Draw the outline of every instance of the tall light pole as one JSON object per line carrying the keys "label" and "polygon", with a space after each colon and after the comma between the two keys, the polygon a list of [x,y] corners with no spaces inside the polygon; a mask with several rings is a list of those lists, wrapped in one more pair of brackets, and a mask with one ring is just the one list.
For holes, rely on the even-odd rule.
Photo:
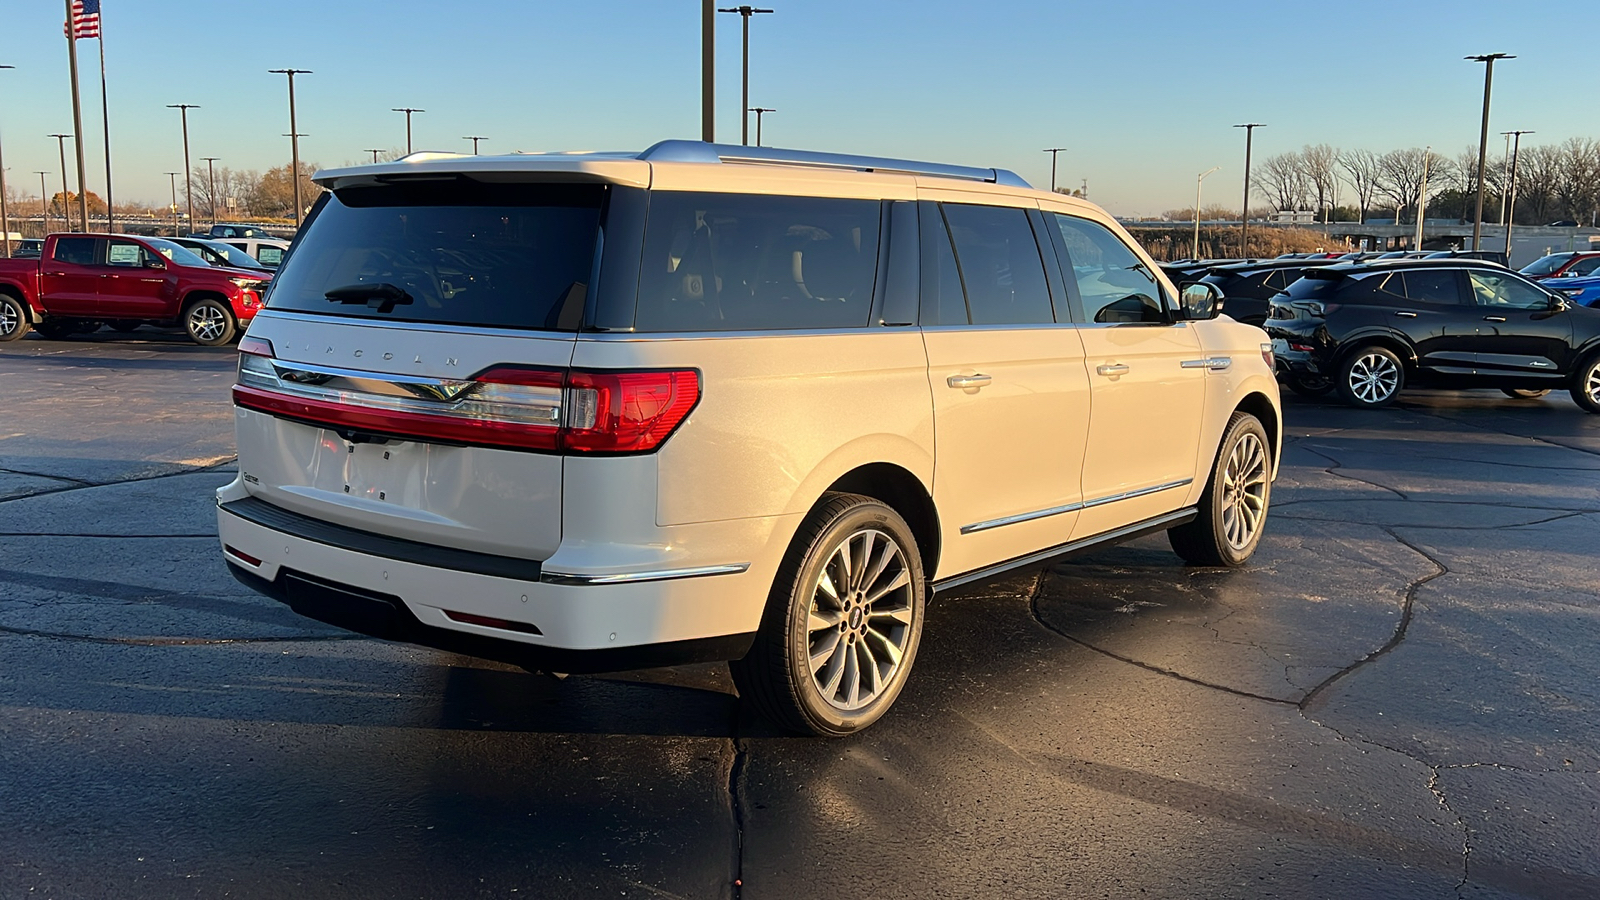
{"label": "tall light pole", "polygon": [[741,145],[749,145],[748,128],[749,93],[748,89],[749,61],[749,34],[750,20],[754,15],[773,13],[775,10],[758,8],[748,5],[717,9],[721,13],[735,13],[741,16],[743,28],[743,59],[742,82],[741,109],[747,111],[741,114]]}
{"label": "tall light pole", "polygon": [[1428,191],[1428,183],[1431,167],[1431,145],[1425,149],[1424,161],[1420,185],[1417,209],[1417,218],[1413,250],[1421,250],[1424,238],[1424,223]]}
{"label": "tall light pole", "polygon": [[701,91],[702,141],[710,143],[715,141],[714,117],[714,97],[715,17],[716,13],[715,0],[702,0],[701,32],[702,44],[702,78]]}
{"label": "tall light pole", "polygon": [[[63,189],[63,204],[64,226],[65,230],[70,232],[72,228],[72,221],[70,213],[70,192],[68,186],[68,177],[64,147],[64,140],[74,136],[66,134],[51,134],[47,136],[58,140],[58,147],[60,155]],[[86,222],[83,230],[88,231]]]}
{"label": "tall light pole", "polygon": [[473,145],[473,155],[475,156],[479,155],[478,149],[480,141],[488,139],[487,137],[474,135],[472,136],[463,136],[462,139],[472,141]]}
{"label": "tall light pole", "polygon": [[1232,127],[1246,129],[1247,137],[1246,154],[1244,174],[1244,200],[1241,225],[1241,257],[1248,258],[1248,210],[1250,190],[1251,159],[1254,129],[1258,127],[1266,127],[1261,123],[1236,124]]}
{"label": "tall light pole", "polygon": [[1200,259],[1199,252],[1200,218],[1201,188],[1204,178],[1220,169],[1220,165],[1197,175],[1196,203],[1194,210],[1194,230],[1193,251],[1190,259],[1196,260]]}
{"label": "tall light pole", "polygon": [[[69,51],[70,79],[74,121],[75,156],[77,177],[79,210],[81,223],[85,232],[89,232],[86,184],[86,172],[83,141],[81,137],[83,131],[76,45],[78,40],[72,0],[65,0],[66,24],[66,34]],[[62,179],[65,183],[65,165]]]}
{"label": "tall light pole", "polygon": [[1507,222],[1506,202],[1510,180],[1511,152],[1511,132],[1502,132],[1501,134],[1505,139],[1505,152],[1502,163],[1502,188],[1500,198],[1500,209],[1499,222],[1503,227]]}
{"label": "tall light pole", "polygon": [[216,194],[214,164],[219,158],[211,157],[205,157],[201,160],[208,162],[208,192],[211,223],[214,227],[217,223],[216,202]]}
{"label": "tall light pole", "polygon": [[48,202],[46,178],[49,173],[46,171],[36,171],[36,174],[40,175],[41,191],[41,213],[42,227],[43,231],[41,236],[49,234],[48,207]]}
{"label": "tall light pole", "polygon": [[192,108],[200,108],[194,104],[170,104],[167,108],[179,108],[182,118],[182,123],[185,167],[184,173],[185,181],[185,195],[188,217],[187,221],[192,230],[194,223],[194,213],[192,193],[192,168],[187,127],[187,111]]}
{"label": "tall light pole", "polygon": [[1051,174],[1050,189],[1053,194],[1056,191],[1057,181],[1057,159],[1059,152],[1062,152],[1069,148],[1046,148],[1043,152],[1051,153]]}
{"label": "tall light pole", "polygon": [[368,148],[362,152],[368,152],[372,154],[372,161],[374,164],[378,162],[379,153],[384,152],[380,149]]}
{"label": "tall light pole", "polygon": [[[0,240],[3,244],[5,258],[11,258],[11,245],[8,209],[6,203],[5,169],[3,159],[3,148],[0,148]],[[8,65],[0,65],[0,70],[11,69],[15,67]]]}
{"label": "tall light pole", "polygon": [[1480,249],[1482,217],[1484,200],[1483,186],[1489,125],[1493,67],[1496,60],[1516,58],[1512,55],[1503,53],[1489,54],[1465,57],[1466,60],[1482,62],[1486,64],[1479,154],[1477,170],[1476,203],[1476,211],[1473,224],[1473,251]]}
{"label": "tall light pole", "polygon": [[415,113],[421,113],[426,111],[424,109],[416,108],[392,108],[392,111],[405,113],[406,121],[407,155],[412,154],[412,115]]}
{"label": "tall light pole", "polygon": [[179,236],[179,230],[176,196],[176,176],[181,173],[173,172],[168,172],[171,189],[171,203],[170,208],[173,221],[173,236]]}
{"label": "tall light pole", "polygon": [[300,186],[300,166],[298,150],[298,132],[296,120],[296,108],[294,86],[294,77],[298,74],[311,74],[311,70],[301,70],[290,68],[275,70],[269,70],[269,74],[285,74],[288,79],[288,89],[291,133],[291,178],[295,211],[295,219],[297,230],[302,221],[303,209]]}
{"label": "tall light pole", "polygon": [[764,114],[778,111],[774,108],[752,107],[748,111],[753,112],[757,115],[756,146],[762,146],[762,118]]}
{"label": "tall light pole", "polygon": [[1509,133],[1515,138],[1511,159],[1510,188],[1510,196],[1506,218],[1505,243],[1506,263],[1510,266],[1512,249],[1512,233],[1514,225],[1514,207],[1516,196],[1518,161],[1520,146],[1520,137],[1524,134],[1534,134],[1532,130],[1518,130]]}

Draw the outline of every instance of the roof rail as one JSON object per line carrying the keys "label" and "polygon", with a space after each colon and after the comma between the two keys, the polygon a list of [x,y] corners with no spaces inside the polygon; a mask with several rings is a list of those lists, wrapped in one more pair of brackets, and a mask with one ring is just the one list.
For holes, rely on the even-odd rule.
{"label": "roof rail", "polygon": [[648,161],[757,164],[913,174],[977,181],[1024,188],[1033,187],[1020,177],[1007,169],[974,167],[834,153],[722,144],[683,140],[666,140],[658,143],[641,152],[637,159]]}

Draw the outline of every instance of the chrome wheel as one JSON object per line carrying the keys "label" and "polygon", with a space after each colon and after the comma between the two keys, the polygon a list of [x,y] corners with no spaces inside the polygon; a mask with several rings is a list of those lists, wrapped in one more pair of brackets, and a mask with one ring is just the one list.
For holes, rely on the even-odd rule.
{"label": "chrome wheel", "polygon": [[820,571],[813,592],[806,631],[810,671],[814,687],[825,701],[842,712],[861,709],[876,699],[894,679],[901,666],[912,632],[914,610],[911,573],[899,544],[888,535],[874,528],[855,531],[839,544]]}
{"label": "chrome wheel", "polygon": [[1348,387],[1356,398],[1365,404],[1380,404],[1390,399],[1399,387],[1401,375],[1399,367],[1391,357],[1385,354],[1370,351],[1360,356],[1350,367],[1348,377]]}
{"label": "chrome wheel", "polygon": [[228,324],[226,313],[211,303],[201,303],[192,309],[189,315],[187,324],[190,335],[198,342],[204,343],[218,341],[226,332]]}
{"label": "chrome wheel", "polygon": [[1234,446],[1223,472],[1221,506],[1223,536],[1234,550],[1242,550],[1250,545],[1259,530],[1266,511],[1268,483],[1268,466],[1265,446],[1257,435],[1246,432]]}
{"label": "chrome wheel", "polygon": [[18,329],[21,323],[20,311],[12,302],[4,301],[0,303],[0,339],[11,336]]}

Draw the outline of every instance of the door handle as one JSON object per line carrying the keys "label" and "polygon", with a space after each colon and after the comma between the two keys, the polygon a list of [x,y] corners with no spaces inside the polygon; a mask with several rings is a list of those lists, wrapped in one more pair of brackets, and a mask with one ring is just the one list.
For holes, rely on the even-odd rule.
{"label": "door handle", "polygon": [[1419,315],[1415,312],[1409,311],[1398,311],[1394,314],[1398,317],[1411,318],[1415,318]]}
{"label": "door handle", "polygon": [[67,273],[62,271],[51,271],[42,273],[47,276],[58,277],[63,277],[67,275]]}
{"label": "door handle", "polygon": [[1507,318],[1503,316],[1485,316],[1483,320],[1493,322],[1506,322]]}
{"label": "door handle", "polygon": [[962,389],[977,389],[989,385],[992,381],[992,376],[980,373],[972,375],[955,375],[947,377],[947,383],[951,388]]}
{"label": "door handle", "polygon": [[1097,366],[1096,370],[1098,374],[1102,376],[1113,377],[1119,376],[1129,371],[1129,366],[1125,364],[1117,364],[1105,364]]}

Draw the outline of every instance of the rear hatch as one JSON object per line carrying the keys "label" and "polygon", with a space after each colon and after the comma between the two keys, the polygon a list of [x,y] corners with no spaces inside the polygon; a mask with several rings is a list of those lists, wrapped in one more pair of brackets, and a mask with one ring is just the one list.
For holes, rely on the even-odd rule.
{"label": "rear hatch", "polygon": [[271,287],[266,306],[241,343],[240,379],[235,391],[240,468],[247,489],[260,499],[294,512],[357,529],[482,552],[543,560],[560,542],[562,468],[559,435],[574,345],[595,263],[599,223],[608,188],[599,184],[486,184],[456,175],[340,188],[320,205]]}

